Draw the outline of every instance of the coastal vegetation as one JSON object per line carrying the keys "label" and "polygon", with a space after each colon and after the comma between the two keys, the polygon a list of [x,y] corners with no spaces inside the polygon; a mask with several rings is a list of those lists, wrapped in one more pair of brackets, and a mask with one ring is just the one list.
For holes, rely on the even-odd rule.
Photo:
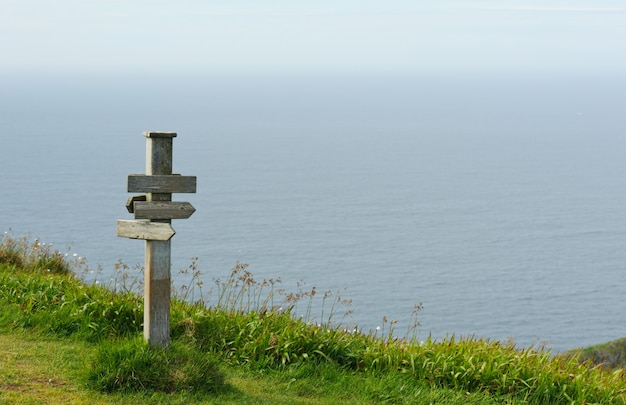
{"label": "coastal vegetation", "polygon": [[[245,264],[236,264],[228,280],[215,280],[211,293],[202,290],[201,273],[193,260],[187,270],[191,283],[176,289],[171,308],[171,346],[167,349],[149,349],[142,338],[143,309],[140,271],[118,262],[113,283],[85,282],[88,271],[83,258],[56,250],[51,245],[5,234],[0,239],[0,403],[305,403],[526,404],[624,404],[626,400],[626,379],[621,368],[611,369],[594,364],[581,353],[555,357],[541,348],[518,348],[514,343],[455,336],[443,340],[423,339],[415,333],[420,306],[416,306],[414,323],[403,337],[398,337],[395,321],[385,321],[382,330],[362,331],[337,319],[345,300],[337,294],[317,293],[315,288],[290,293],[281,288],[279,280],[256,280]],[[322,299],[326,314],[315,320],[310,313],[312,299]],[[304,317],[293,316],[298,305],[309,309]]]}
{"label": "coastal vegetation", "polygon": [[607,369],[613,369],[613,370],[626,368],[626,338],[622,338],[613,341],[585,348],[574,349],[562,354],[563,357],[571,357],[576,358],[581,362],[586,362],[603,367]]}

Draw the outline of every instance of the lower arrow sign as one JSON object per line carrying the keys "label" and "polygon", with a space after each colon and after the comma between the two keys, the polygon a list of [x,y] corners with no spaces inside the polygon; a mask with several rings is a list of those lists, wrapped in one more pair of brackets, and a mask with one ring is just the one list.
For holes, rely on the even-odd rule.
{"label": "lower arrow sign", "polygon": [[117,236],[135,239],[149,240],[166,241],[170,239],[176,233],[169,223],[152,222],[145,220],[117,220]]}

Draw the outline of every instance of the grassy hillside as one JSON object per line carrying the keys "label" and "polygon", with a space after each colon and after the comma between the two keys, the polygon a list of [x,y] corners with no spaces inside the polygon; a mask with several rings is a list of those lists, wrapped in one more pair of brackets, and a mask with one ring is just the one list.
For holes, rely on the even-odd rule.
{"label": "grassy hillside", "polygon": [[382,335],[349,330],[328,321],[322,325],[291,317],[291,309],[300,300],[310,299],[316,291],[285,293],[272,281],[256,281],[243,265],[236,265],[229,280],[217,282],[216,303],[209,305],[203,300],[191,302],[188,289],[181,289],[172,301],[171,346],[169,350],[149,350],[141,338],[143,314],[141,297],[129,287],[134,280],[122,277],[122,286],[115,291],[97,284],[85,284],[78,275],[85,269],[79,258],[68,257],[40,243],[13,238],[5,234],[0,246],[0,403],[374,403],[459,404],[528,403],[545,404],[582,403],[624,404],[626,396],[626,379],[621,371],[608,371],[579,364],[575,358],[554,358],[549,353],[481,339],[455,338],[439,341],[393,338],[391,324]]}

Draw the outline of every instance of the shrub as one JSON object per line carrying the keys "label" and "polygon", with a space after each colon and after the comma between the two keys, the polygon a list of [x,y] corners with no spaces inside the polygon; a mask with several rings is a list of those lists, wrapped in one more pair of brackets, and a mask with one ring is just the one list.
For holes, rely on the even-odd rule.
{"label": "shrub", "polygon": [[224,376],[218,367],[217,362],[210,354],[200,352],[181,342],[173,342],[169,350],[152,348],[139,337],[127,340],[104,342],[100,345],[96,355],[86,373],[86,379],[92,388],[107,392],[119,391],[126,392],[146,390],[160,391],[168,393],[178,391],[201,392],[215,392],[224,386]]}

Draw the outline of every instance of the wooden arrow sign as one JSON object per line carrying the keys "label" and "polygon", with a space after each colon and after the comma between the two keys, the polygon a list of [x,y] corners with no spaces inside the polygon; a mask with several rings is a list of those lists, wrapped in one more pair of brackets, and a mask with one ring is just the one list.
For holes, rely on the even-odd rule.
{"label": "wooden arrow sign", "polygon": [[140,195],[132,196],[127,200],[126,207],[129,213],[134,213],[134,203],[138,201],[146,201],[148,197],[144,194],[145,195]]}
{"label": "wooden arrow sign", "polygon": [[151,219],[155,220],[170,219],[187,219],[195,212],[195,208],[188,202],[156,202],[134,201],[134,209],[135,219]]}
{"label": "wooden arrow sign", "polygon": [[132,174],[128,176],[127,187],[128,192],[151,193],[196,193],[196,176],[166,175],[152,175]]}
{"label": "wooden arrow sign", "polygon": [[117,220],[117,237],[126,237],[126,238],[147,240],[168,241],[176,233],[169,223],[151,222],[148,220]]}

